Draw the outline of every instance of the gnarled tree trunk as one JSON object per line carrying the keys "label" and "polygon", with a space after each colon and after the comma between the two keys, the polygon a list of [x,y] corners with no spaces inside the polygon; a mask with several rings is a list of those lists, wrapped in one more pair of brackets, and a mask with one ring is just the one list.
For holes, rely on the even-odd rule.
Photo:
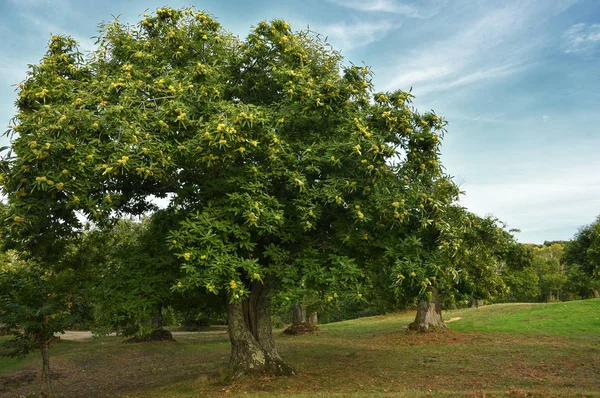
{"label": "gnarled tree trunk", "polygon": [[303,304],[293,304],[292,307],[292,325],[294,326],[298,326],[307,321],[306,312],[306,306]]}
{"label": "gnarled tree trunk", "polygon": [[446,326],[442,319],[441,306],[441,299],[437,288],[430,288],[431,295],[431,299],[421,299],[418,304],[415,321],[408,326],[409,330],[417,331],[421,332],[434,331],[446,328]]}
{"label": "gnarled tree trunk", "polygon": [[295,370],[281,359],[276,349],[272,333],[270,302],[268,294],[268,286],[257,282],[252,283],[250,298],[240,302],[236,302],[228,304],[228,330],[232,347],[229,369],[230,378],[235,378],[252,372],[262,372],[272,375],[295,375]]}

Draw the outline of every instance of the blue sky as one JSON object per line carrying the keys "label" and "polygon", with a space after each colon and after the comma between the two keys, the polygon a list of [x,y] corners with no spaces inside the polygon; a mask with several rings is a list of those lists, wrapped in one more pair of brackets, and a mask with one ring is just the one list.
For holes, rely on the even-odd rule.
{"label": "blue sky", "polygon": [[433,109],[450,122],[443,148],[443,164],[467,194],[460,201],[472,211],[481,215],[492,214],[522,232],[516,235],[521,242],[541,243],[545,240],[570,239],[581,225],[591,223],[600,212],[600,20],[600,2],[596,0],[423,0],[419,1],[387,0],[174,1],[52,0],[0,0],[0,123],[7,125],[14,112],[14,84],[24,80],[27,64],[39,62],[51,33],[69,34],[79,40],[82,50],[93,48],[97,24],[118,14],[122,22],[136,22],[141,13],[166,5],[174,7],[193,5],[212,14],[228,29],[243,37],[260,20],[285,19],[296,29],[310,28],[323,34],[351,62],[370,65],[375,73],[376,90],[413,89],[416,107],[422,111]]}

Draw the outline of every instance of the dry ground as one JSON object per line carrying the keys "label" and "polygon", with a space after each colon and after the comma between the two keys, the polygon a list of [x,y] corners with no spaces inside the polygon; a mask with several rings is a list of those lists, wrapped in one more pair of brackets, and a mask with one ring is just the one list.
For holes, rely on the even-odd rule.
{"label": "dry ground", "polygon": [[[188,334],[176,336],[177,342],[143,343],[139,344],[123,343],[116,337],[79,341],[63,341],[52,348],[52,365],[56,375],[56,391],[63,397],[192,397],[237,396],[275,397],[279,396],[366,397],[388,396],[543,397],[600,397],[600,300],[559,307],[562,303],[549,305],[494,306],[452,312],[447,318],[459,318],[450,324],[451,331],[439,334],[413,334],[405,331],[412,315],[408,313],[374,317],[322,326],[317,333],[301,336],[285,336],[279,332],[277,341],[282,357],[297,368],[298,375],[293,377],[253,377],[226,384],[219,379],[227,364],[230,346],[227,335]],[[34,393],[39,387],[38,373],[39,361],[36,354],[19,363],[3,358],[0,363],[0,397],[14,397]],[[582,304],[581,312],[598,315],[598,319],[588,319],[586,328],[570,320],[569,316],[576,316]],[[539,325],[554,324],[555,328],[535,328]]]}

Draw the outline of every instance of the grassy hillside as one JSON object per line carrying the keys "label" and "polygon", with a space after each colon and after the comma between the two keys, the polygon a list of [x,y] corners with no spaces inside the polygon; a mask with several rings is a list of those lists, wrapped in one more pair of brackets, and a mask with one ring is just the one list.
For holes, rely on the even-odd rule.
{"label": "grassy hillside", "polygon": [[562,336],[575,337],[580,336],[585,339],[591,334],[600,334],[600,300],[570,301],[568,302],[548,303],[510,304],[487,306],[474,310],[453,311],[446,315],[464,318],[453,324],[452,328],[459,331],[505,332],[542,335],[547,336]]}
{"label": "grassy hillside", "polygon": [[[567,303],[495,305],[446,313],[444,318],[461,318],[448,324],[451,330],[445,333],[420,335],[404,331],[415,314],[405,313],[374,317],[325,325],[315,334],[297,337],[279,335],[277,341],[282,357],[297,368],[298,375],[294,377],[244,379],[230,385],[219,382],[220,371],[226,367],[229,354],[228,335],[180,335],[175,343],[124,344],[117,337],[78,342],[63,341],[53,348],[53,370],[58,373],[57,391],[65,397],[205,397],[209,396],[294,397],[377,397],[406,396],[531,397],[600,396],[600,299]],[[36,391],[40,382],[31,379],[40,366],[37,352],[22,362],[0,358],[0,397],[13,397]]]}

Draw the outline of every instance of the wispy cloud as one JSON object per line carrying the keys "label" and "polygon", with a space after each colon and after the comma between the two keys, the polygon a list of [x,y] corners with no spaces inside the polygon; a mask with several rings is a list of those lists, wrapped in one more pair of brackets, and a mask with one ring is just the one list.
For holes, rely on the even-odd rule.
{"label": "wispy cloud", "polygon": [[[466,72],[466,74],[454,73],[448,68],[429,68],[427,70],[400,76],[393,80],[391,85],[405,89],[412,83],[428,82],[435,81],[431,84],[423,84],[419,87],[418,94],[424,96],[431,93],[437,93],[458,88],[479,82],[486,81],[494,81],[521,71],[527,67],[524,65],[518,65],[509,64],[490,68],[483,67],[474,71]],[[448,78],[442,80],[445,76]]]}
{"label": "wispy cloud", "polygon": [[586,55],[590,55],[600,48],[600,24],[594,24],[590,25],[583,23],[579,23],[570,27],[563,35],[563,43],[564,51],[567,53]]}
{"label": "wispy cloud", "polygon": [[87,16],[78,11],[77,3],[73,3],[72,0],[9,0],[18,11],[21,16],[28,15],[36,16],[39,15],[44,15],[44,19],[56,21],[59,24],[67,20],[89,18],[89,16]]}
{"label": "wispy cloud", "polygon": [[407,65],[403,65],[398,72],[400,73],[387,84],[388,88],[398,88],[407,89],[414,84],[431,81],[443,78],[454,73],[454,67],[448,64],[444,65],[426,66],[426,62],[422,63],[423,67],[419,68],[415,67],[422,62],[412,62]]}
{"label": "wispy cloud", "polygon": [[333,43],[335,47],[341,50],[348,50],[369,44],[382,39],[391,31],[400,27],[400,23],[395,23],[385,20],[380,20],[373,22],[365,22],[359,21],[352,23],[346,23],[344,22],[327,25],[319,30],[328,37],[329,41]]}
{"label": "wispy cloud", "polygon": [[[0,83],[11,85],[18,83],[25,79],[28,68],[27,64],[37,64],[46,50],[44,43],[48,43],[51,34],[63,34],[71,36],[78,42],[80,51],[84,52],[93,50],[95,46],[93,40],[71,32],[69,27],[50,22],[36,15],[35,12],[21,11],[18,16],[27,24],[29,31],[29,36],[28,38],[31,42],[31,47],[26,51],[8,46],[5,47],[0,45],[2,52],[0,56]],[[15,33],[6,28],[4,38],[10,38],[9,43],[17,39]]]}
{"label": "wispy cloud", "polygon": [[9,0],[9,2],[17,6],[22,7],[29,7],[50,6],[54,5],[55,6],[62,6],[66,5],[64,1],[58,0],[57,1],[51,0]]}
{"label": "wispy cloud", "polygon": [[447,27],[448,34],[431,38],[421,46],[419,51],[414,50],[398,57],[386,73],[384,86],[387,90],[413,88],[418,98],[435,92],[458,88],[469,85],[502,79],[522,71],[532,62],[533,56],[544,40],[542,36],[532,36],[530,30],[541,20],[548,17],[558,10],[545,9],[537,3],[528,3],[514,1],[497,8],[482,8],[470,13],[464,12],[458,21],[450,17],[435,19]]}
{"label": "wispy cloud", "polygon": [[[50,34],[58,34],[71,36],[78,42],[80,51],[92,51],[95,47],[93,39],[84,37],[74,32],[71,25],[73,21],[82,21],[88,19],[70,5],[68,0],[57,0],[56,2],[49,0],[27,0],[22,3],[17,3],[16,0],[10,0],[16,2],[21,8],[18,15],[27,25],[30,30],[37,32],[37,42],[42,43],[47,42],[50,38]],[[40,17],[40,13],[38,7],[43,7],[54,17]]]}
{"label": "wispy cloud", "polygon": [[429,18],[437,14],[440,10],[447,2],[447,0],[434,0],[415,2],[410,3],[405,1],[383,0],[328,0],[329,2],[359,11],[388,13],[397,14],[405,17],[423,19]]}
{"label": "wispy cloud", "polygon": [[494,112],[496,113],[484,113],[476,114],[468,113],[470,114],[458,113],[454,113],[452,116],[452,120],[471,122],[483,123],[496,124],[501,123],[505,123],[506,119],[502,113]]}

